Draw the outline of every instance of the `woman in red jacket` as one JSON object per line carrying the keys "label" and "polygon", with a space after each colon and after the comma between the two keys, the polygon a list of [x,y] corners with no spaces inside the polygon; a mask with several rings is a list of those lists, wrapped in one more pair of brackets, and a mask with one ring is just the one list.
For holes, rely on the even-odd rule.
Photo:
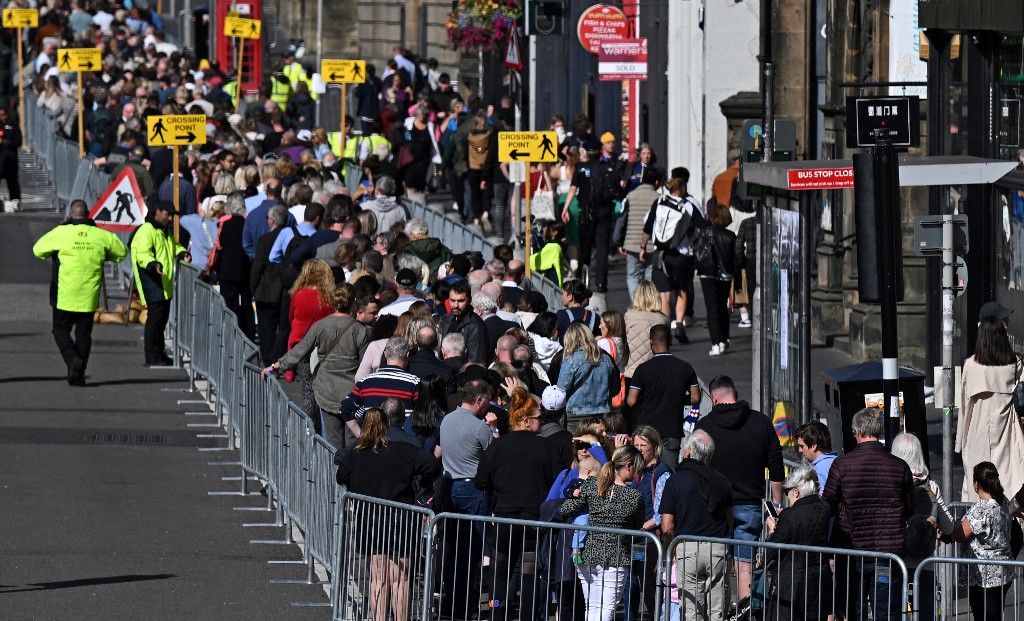
{"label": "woman in red jacket", "polygon": [[[334,312],[331,302],[331,295],[335,287],[334,275],[325,261],[317,259],[313,259],[305,262],[299,276],[290,291],[291,301],[289,312],[290,331],[287,344],[289,350],[302,339],[313,324]],[[292,377],[286,376],[290,382],[297,375],[302,387],[303,407],[307,413],[312,412],[315,403],[312,386],[312,374],[308,357],[298,364]]]}

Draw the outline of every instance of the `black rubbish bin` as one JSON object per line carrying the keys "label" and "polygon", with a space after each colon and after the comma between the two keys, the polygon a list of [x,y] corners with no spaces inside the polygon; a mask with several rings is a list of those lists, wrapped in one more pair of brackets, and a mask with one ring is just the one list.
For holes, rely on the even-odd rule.
{"label": "black rubbish bin", "polygon": [[[878,360],[865,363],[832,369],[822,373],[825,394],[828,428],[833,440],[833,450],[840,450],[839,438],[843,439],[840,446],[844,452],[851,450],[856,444],[851,428],[852,415],[865,407],[865,395],[882,392],[882,364]],[[928,438],[924,397],[924,384],[925,376],[912,368],[899,367],[899,389],[903,395],[904,430],[915,434],[921,442],[926,463],[929,458]]]}

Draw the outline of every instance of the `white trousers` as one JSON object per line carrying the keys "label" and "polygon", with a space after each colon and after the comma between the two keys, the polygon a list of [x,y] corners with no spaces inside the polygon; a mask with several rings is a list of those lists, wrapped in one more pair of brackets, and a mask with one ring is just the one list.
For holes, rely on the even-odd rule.
{"label": "white trousers", "polygon": [[622,594],[627,574],[627,568],[621,567],[604,567],[600,565],[584,565],[577,566],[577,572],[581,581],[584,599],[586,606],[586,621],[612,621],[616,607]]}

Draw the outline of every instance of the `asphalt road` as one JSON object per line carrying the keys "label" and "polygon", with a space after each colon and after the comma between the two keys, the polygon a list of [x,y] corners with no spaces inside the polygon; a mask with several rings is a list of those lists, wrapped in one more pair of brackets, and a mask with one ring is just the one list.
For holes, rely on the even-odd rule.
{"label": "asphalt road", "polygon": [[270,560],[300,560],[300,549],[293,545],[252,545],[249,539],[284,539],[283,528],[245,527],[241,524],[274,521],[264,512],[234,511],[233,507],[265,505],[264,497],[209,496],[207,492],[237,490],[238,482],[221,481],[224,476],[239,476],[238,468],[210,465],[210,461],[232,461],[233,453],[198,451],[223,440],[200,438],[187,424],[213,418],[185,416],[185,411],[204,411],[203,404],[178,404],[200,396],[187,392],[186,374],[179,370],[152,370],[143,366],[142,326],[96,325],[86,388],[66,384],[66,371],[50,335],[48,296],[49,264],[31,256],[31,243],[59,221],[53,214],[0,214],[0,381],[6,396],[0,404],[0,522],[5,532],[0,544],[0,618],[6,620],[57,619],[329,619],[329,609],[291,606],[292,601],[328,603],[322,587],[269,584],[273,578],[305,579],[303,565],[266,563]]}

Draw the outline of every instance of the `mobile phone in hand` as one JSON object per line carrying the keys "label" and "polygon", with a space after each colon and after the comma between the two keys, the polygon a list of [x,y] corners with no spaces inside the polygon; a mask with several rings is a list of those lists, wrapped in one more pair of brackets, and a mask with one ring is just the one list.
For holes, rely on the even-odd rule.
{"label": "mobile phone in hand", "polygon": [[773,504],[763,499],[762,503],[767,514],[770,517],[777,520],[779,517],[778,511],[776,509]]}

